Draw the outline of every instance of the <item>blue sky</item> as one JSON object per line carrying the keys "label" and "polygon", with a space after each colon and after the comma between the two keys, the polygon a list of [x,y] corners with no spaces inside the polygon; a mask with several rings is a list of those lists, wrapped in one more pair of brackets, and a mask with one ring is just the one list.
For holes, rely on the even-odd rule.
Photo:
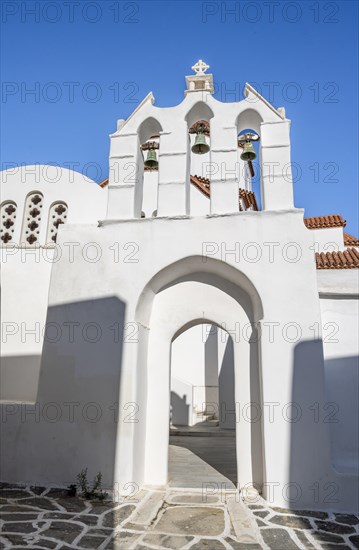
{"label": "blue sky", "polygon": [[246,80],[276,106],[284,106],[291,121],[292,160],[295,164],[295,205],[306,209],[305,216],[341,213],[348,223],[347,231],[358,234],[358,3],[350,1],[307,1],[299,2],[263,1],[220,2],[210,1],[164,2],[70,1],[24,1],[2,0],[2,16],[2,169],[9,163],[54,163],[73,168],[98,181],[108,176],[109,134],[115,130],[117,119],[127,117],[149,91],[153,91],[158,106],[171,106],[182,101],[185,85],[184,76],[192,73],[190,68],[200,57],[209,64],[215,80],[217,100],[240,101]]}

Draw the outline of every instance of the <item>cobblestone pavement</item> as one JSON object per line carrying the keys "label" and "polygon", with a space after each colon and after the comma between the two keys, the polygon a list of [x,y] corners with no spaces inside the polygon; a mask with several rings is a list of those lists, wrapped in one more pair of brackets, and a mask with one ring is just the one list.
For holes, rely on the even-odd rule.
{"label": "cobblestone pavement", "polygon": [[221,497],[213,495],[205,497],[200,491],[178,490],[169,488],[165,491],[140,491],[132,501],[129,497],[120,503],[88,501],[75,497],[69,497],[66,490],[34,487],[23,487],[1,484],[0,494],[1,520],[0,548],[35,549],[96,549],[143,550],[152,549],[215,550],[219,549],[248,550],[289,550],[306,549],[339,550],[359,548],[359,518],[353,515],[329,513],[317,511],[293,511],[269,506],[263,499],[258,498],[255,504],[244,503],[235,493],[227,493]]}

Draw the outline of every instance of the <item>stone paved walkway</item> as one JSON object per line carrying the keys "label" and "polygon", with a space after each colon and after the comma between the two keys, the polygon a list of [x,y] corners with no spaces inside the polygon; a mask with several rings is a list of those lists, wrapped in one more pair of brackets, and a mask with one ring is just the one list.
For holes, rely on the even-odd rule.
{"label": "stone paved walkway", "polygon": [[88,501],[75,497],[69,497],[66,490],[23,487],[1,484],[0,494],[1,520],[0,549],[86,549],[145,550],[150,549],[215,550],[219,549],[246,550],[305,550],[339,550],[359,548],[359,517],[351,515],[309,511],[296,512],[268,506],[264,500],[259,497],[255,505],[243,502],[235,493],[225,493],[222,497],[213,495],[205,497],[201,492],[173,489],[165,491],[142,491],[133,498],[129,498],[120,503]]}
{"label": "stone paved walkway", "polygon": [[[233,446],[232,439],[229,439],[230,447],[225,438],[222,438],[223,443],[220,447],[213,446],[211,450],[213,452],[208,453],[207,446],[211,445],[211,438],[207,437],[170,437],[171,444],[169,446],[169,458],[168,485],[177,488],[202,488],[204,481],[215,486],[232,490],[236,490],[236,484],[233,483],[236,479],[237,474],[236,469],[236,463],[231,457],[228,459]],[[209,463],[208,456],[210,454],[211,463]],[[181,445],[176,445],[177,439]],[[201,459],[201,453],[205,460]],[[235,471],[233,465],[234,461]]]}

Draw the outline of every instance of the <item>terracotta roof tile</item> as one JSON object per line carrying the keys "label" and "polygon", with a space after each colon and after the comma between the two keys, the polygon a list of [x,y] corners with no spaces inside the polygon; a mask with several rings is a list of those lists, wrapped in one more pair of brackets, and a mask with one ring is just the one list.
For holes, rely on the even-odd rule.
{"label": "terracotta roof tile", "polygon": [[341,215],[337,214],[333,214],[333,215],[313,217],[309,218],[304,218],[304,222],[307,228],[310,229],[333,228],[334,227],[346,227],[346,222]]}
{"label": "terracotta roof tile", "polygon": [[239,189],[239,198],[242,199],[247,209],[251,207],[252,207],[254,211],[258,211],[258,207],[255,194],[254,192],[243,189]]}
{"label": "terracotta roof tile", "polygon": [[354,247],[359,246],[359,239],[345,232],[344,233],[344,242],[345,246],[349,246]]}
{"label": "terracotta roof tile", "polygon": [[349,248],[345,251],[333,252],[323,252],[315,254],[316,261],[316,265],[317,269],[344,269],[359,268],[359,252],[354,248]]}
{"label": "terracotta roof tile", "polygon": [[202,192],[205,196],[209,198],[210,196],[210,180],[207,178],[201,177],[196,175],[194,176],[190,176],[190,180],[193,185]]}

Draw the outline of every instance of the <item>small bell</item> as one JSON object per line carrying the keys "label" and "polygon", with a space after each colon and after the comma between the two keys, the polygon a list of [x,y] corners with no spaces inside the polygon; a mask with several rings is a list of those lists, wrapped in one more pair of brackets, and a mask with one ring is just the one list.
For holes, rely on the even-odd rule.
{"label": "small bell", "polygon": [[195,138],[195,142],[191,149],[193,153],[198,154],[205,154],[209,152],[210,148],[206,141],[205,135],[202,133],[198,133]]}
{"label": "small bell", "polygon": [[241,160],[246,161],[251,161],[255,160],[256,156],[253,145],[251,141],[248,141],[244,143],[243,151],[240,156]]}
{"label": "small bell", "polygon": [[147,168],[154,169],[158,168],[158,162],[156,152],[154,149],[149,149],[147,155],[147,157],[144,163],[144,166]]}

